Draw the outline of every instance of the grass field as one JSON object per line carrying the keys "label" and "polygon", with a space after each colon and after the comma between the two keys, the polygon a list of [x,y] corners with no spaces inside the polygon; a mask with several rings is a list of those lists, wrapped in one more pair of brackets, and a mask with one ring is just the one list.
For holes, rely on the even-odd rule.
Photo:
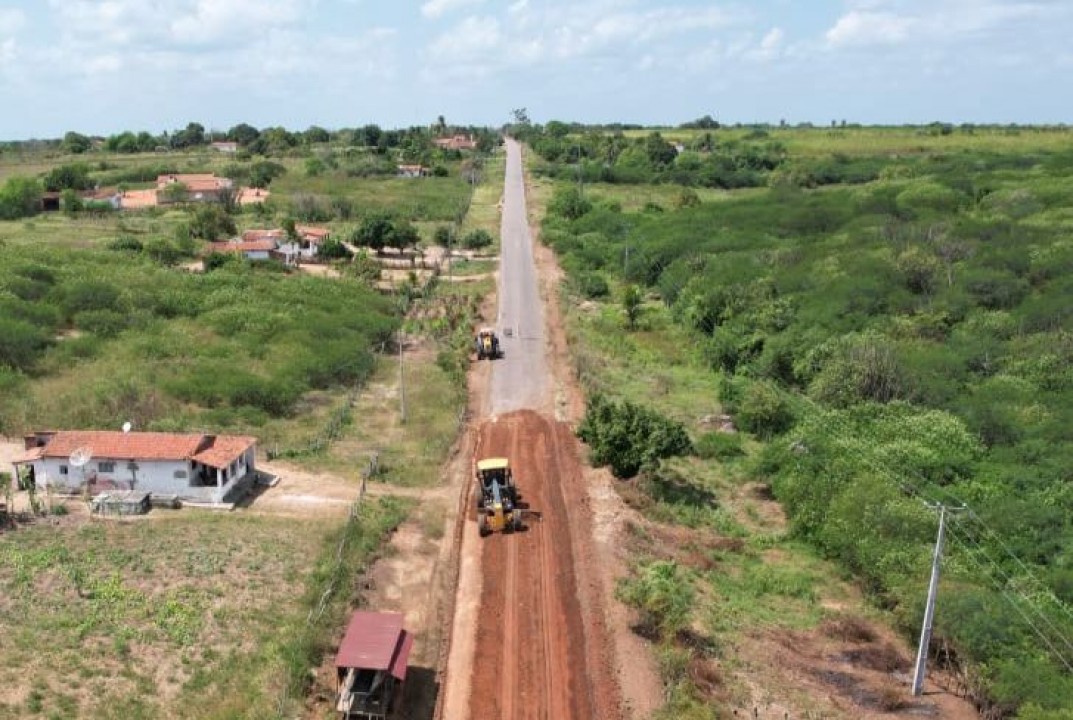
{"label": "grass field", "polygon": [[498,241],[500,229],[501,210],[499,205],[503,194],[505,154],[500,152],[486,159],[481,183],[475,188],[468,212],[460,228],[461,237],[475,229],[483,229]]}
{"label": "grass field", "polygon": [[840,153],[852,156],[871,155],[976,152],[1001,152],[1067,151],[1073,138],[1073,130],[1065,128],[1009,127],[978,126],[968,130],[956,127],[947,135],[936,133],[925,127],[855,127],[833,128],[792,128],[766,127],[761,130],[767,135],[759,136],[753,128],[722,128],[710,131],[694,129],[666,128],[624,131],[627,137],[642,137],[657,129],[667,140],[686,142],[709,131],[719,141],[749,139],[783,143],[792,156],[825,156]]}

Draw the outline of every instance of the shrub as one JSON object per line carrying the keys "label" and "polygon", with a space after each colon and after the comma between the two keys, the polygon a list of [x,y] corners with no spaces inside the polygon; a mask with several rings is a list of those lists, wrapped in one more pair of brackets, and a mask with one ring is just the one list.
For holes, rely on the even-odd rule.
{"label": "shrub", "polygon": [[742,393],[735,418],[739,426],[745,430],[765,438],[781,433],[788,429],[793,422],[793,414],[782,392],[773,382],[766,380],[758,380],[748,384]]}
{"label": "shrub", "polygon": [[549,203],[548,208],[550,212],[575,221],[589,212],[592,208],[592,203],[586,199],[580,190],[574,187],[568,187],[557,190]]}
{"label": "shrub", "polygon": [[99,336],[107,338],[114,337],[127,327],[128,321],[128,316],[109,309],[80,311],[73,317],[76,327]]}
{"label": "shrub", "polygon": [[117,238],[108,243],[108,249],[116,251],[124,251],[141,252],[144,247],[141,241],[134,237],[125,235]]}
{"label": "shrub", "polygon": [[72,317],[80,312],[91,310],[119,310],[120,294],[117,288],[108,282],[97,280],[82,280],[71,284],[66,290],[63,304],[68,316]]}
{"label": "shrub", "polygon": [[578,284],[581,294],[588,299],[597,299],[609,296],[610,290],[608,284],[604,277],[598,273],[584,273],[579,279]]}
{"label": "shrub", "polygon": [[494,241],[490,233],[483,229],[475,229],[464,236],[461,241],[463,247],[470,249],[479,249],[491,246]]}
{"label": "shrub", "polygon": [[707,432],[696,441],[696,451],[698,456],[704,459],[728,459],[744,455],[741,438],[737,433]]}
{"label": "shrub", "polygon": [[642,616],[641,625],[656,631],[663,637],[674,637],[676,633],[687,625],[695,596],[692,577],[672,561],[655,561],[642,567],[635,577],[621,581],[616,593],[620,600],[640,611]]}
{"label": "shrub", "polygon": [[614,475],[620,478],[632,477],[644,468],[655,467],[660,459],[692,452],[692,444],[682,424],[663,416],[656,412],[629,402],[615,403],[598,394],[589,400],[585,415],[577,431],[579,437],[591,446],[593,464],[610,466]]}
{"label": "shrub", "polygon": [[30,368],[40,354],[51,342],[49,337],[38,328],[25,321],[4,317],[0,317],[0,336],[3,340],[0,344],[0,367],[6,366],[19,370],[26,370]]}

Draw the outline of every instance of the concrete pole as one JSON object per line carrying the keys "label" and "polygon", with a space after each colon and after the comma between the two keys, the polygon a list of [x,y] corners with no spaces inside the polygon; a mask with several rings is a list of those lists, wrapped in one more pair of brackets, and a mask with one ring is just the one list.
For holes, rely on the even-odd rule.
{"label": "concrete pole", "polygon": [[936,597],[939,583],[941,562],[945,530],[946,507],[940,504],[938,508],[939,512],[939,527],[935,546],[927,600],[914,674],[912,689],[912,696],[921,696],[926,667],[927,654],[932,632]]}

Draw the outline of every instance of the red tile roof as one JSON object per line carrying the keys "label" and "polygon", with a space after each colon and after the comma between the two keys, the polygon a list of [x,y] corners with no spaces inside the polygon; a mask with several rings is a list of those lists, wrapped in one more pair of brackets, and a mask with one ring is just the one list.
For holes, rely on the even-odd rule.
{"label": "red tile roof", "polygon": [[251,229],[243,232],[241,236],[243,241],[248,241],[277,240],[281,241],[286,238],[286,233],[280,229]]}
{"label": "red tile roof", "polygon": [[12,459],[12,464],[16,465],[34,462],[42,457],[43,449],[42,447],[34,447],[24,451],[22,454]]}
{"label": "red tile roof", "polygon": [[335,663],[337,668],[358,668],[376,670],[386,670],[400,680],[405,678],[409,653],[413,642],[412,636],[402,628],[403,616],[398,613],[384,613],[356,611],[352,616],[344,637],[340,643]]}
{"label": "red tile roof", "polygon": [[202,464],[216,468],[225,468],[256,444],[256,438],[247,436],[208,436],[209,445],[200,450],[192,459]]}
{"label": "red tile roof", "polygon": [[228,241],[214,242],[210,243],[211,251],[224,253],[229,252],[238,253],[259,251],[266,252],[275,250],[278,243],[274,240],[252,240],[250,241]]}
{"label": "red tile roof", "polygon": [[299,236],[308,241],[316,243],[324,240],[330,236],[331,230],[327,228],[298,225],[295,229]]}
{"label": "red tile roof", "polygon": [[195,454],[206,436],[199,434],[188,434],[145,432],[94,431],[60,431],[51,437],[42,449],[42,457],[68,457],[76,449],[87,448],[94,457],[125,459],[165,460],[190,458]]}
{"label": "red tile roof", "polygon": [[58,431],[48,439],[44,446],[27,451],[18,461],[23,462],[41,457],[66,458],[77,449],[86,448],[93,457],[113,459],[146,460],[180,460],[193,459],[213,467],[225,467],[256,443],[256,438],[244,436],[208,435],[197,433],[122,432],[118,431]]}
{"label": "red tile roof", "polygon": [[229,178],[219,177],[211,174],[170,174],[158,176],[157,181],[158,189],[162,189],[170,184],[181,183],[185,185],[190,192],[201,192],[214,191],[232,187],[232,182]]}

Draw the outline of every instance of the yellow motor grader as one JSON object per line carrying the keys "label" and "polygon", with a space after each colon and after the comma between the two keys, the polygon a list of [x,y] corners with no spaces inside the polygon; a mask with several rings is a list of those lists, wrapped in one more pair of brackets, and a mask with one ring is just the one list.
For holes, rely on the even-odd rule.
{"label": "yellow motor grader", "polygon": [[489,359],[489,360],[496,359],[502,356],[499,339],[492,328],[486,327],[482,327],[477,331],[474,341],[477,357],[478,360]]}
{"label": "yellow motor grader", "polygon": [[476,477],[478,485],[476,496],[477,516],[479,533],[483,537],[495,532],[512,532],[523,527],[522,521],[523,515],[532,512],[519,507],[519,496],[508,458],[487,458],[476,462]]}

